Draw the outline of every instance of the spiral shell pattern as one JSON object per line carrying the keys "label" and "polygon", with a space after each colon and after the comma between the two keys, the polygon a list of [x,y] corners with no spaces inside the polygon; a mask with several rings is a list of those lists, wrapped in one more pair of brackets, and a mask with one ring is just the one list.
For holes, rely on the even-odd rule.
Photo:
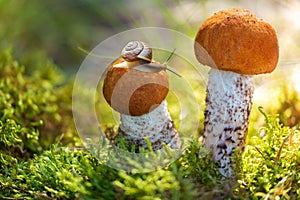
{"label": "spiral shell pattern", "polygon": [[131,41],[124,47],[121,54],[122,58],[129,62],[135,61],[138,60],[143,60],[149,62],[151,62],[152,58],[152,50],[148,45],[143,42],[137,41]]}

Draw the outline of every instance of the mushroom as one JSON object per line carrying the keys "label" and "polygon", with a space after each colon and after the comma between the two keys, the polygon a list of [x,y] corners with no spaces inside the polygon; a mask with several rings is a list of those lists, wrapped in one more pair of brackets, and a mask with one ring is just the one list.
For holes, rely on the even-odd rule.
{"label": "mushroom", "polygon": [[233,168],[236,163],[233,159],[234,152],[236,151],[240,154],[244,151],[252,102],[252,98],[254,90],[253,75],[269,73],[275,69],[278,62],[279,50],[277,37],[274,29],[270,24],[258,18],[246,9],[235,8],[218,12],[206,20],[203,25],[199,29],[195,39],[194,48],[196,57],[200,63],[210,66],[209,78],[207,87],[205,117],[203,139],[203,146],[211,150],[211,157],[218,165],[219,170],[221,174],[228,177],[233,175]]}
{"label": "mushroom", "polygon": [[122,51],[122,57],[113,62],[108,71],[104,80],[103,93],[106,100],[112,108],[120,113],[121,123],[118,132],[118,137],[124,138],[131,146],[135,145],[137,152],[139,147],[148,148],[145,138],[149,139],[152,145],[154,151],[162,148],[163,142],[173,148],[179,148],[180,144],[180,139],[167,107],[167,103],[165,99],[169,90],[168,76],[165,70],[166,66],[152,60],[152,49],[148,47],[145,43],[137,41],[132,41],[127,44]]}

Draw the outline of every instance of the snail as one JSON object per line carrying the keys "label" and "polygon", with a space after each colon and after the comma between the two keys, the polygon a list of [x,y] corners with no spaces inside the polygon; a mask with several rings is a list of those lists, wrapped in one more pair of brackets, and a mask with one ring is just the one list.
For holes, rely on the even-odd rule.
{"label": "snail", "polygon": [[175,51],[175,48],[173,51],[164,63],[161,64],[153,62],[152,57],[152,48],[149,47],[146,43],[139,41],[131,41],[124,47],[122,51],[121,56],[126,62],[123,62],[114,66],[115,67],[127,67],[146,72],[157,72],[163,70],[167,70],[171,72],[180,77],[183,77],[173,69],[167,66],[168,61],[170,60],[173,55]]}

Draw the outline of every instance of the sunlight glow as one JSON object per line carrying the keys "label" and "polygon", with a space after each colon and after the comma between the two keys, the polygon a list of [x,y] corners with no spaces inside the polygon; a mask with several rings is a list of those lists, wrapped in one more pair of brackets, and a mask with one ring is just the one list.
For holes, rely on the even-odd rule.
{"label": "sunlight glow", "polygon": [[292,76],[292,80],[294,84],[295,90],[298,92],[300,92],[300,71],[295,71]]}
{"label": "sunlight glow", "polygon": [[298,1],[294,1],[293,4],[293,6],[289,8],[289,9],[286,13],[286,18],[287,16],[288,20],[292,22],[292,24],[290,25],[292,25],[294,29],[300,29],[300,11],[299,13],[300,7],[300,2]]}

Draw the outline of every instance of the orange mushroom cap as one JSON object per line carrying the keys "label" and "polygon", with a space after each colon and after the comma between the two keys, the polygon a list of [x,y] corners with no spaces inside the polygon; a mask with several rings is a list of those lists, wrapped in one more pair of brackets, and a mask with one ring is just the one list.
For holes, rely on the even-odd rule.
{"label": "orange mushroom cap", "polygon": [[220,11],[208,18],[200,28],[196,36],[194,47],[196,57],[200,63],[222,70],[235,72],[241,74],[253,75],[272,72],[275,69],[278,62],[279,53],[278,42],[275,30],[273,28],[270,24],[256,17],[257,16],[245,9],[234,8],[231,9]]}
{"label": "orange mushroom cap", "polygon": [[104,96],[109,105],[115,110],[123,114],[135,116],[139,116],[148,113],[161,104],[166,97],[168,93],[169,89],[168,90],[169,85],[167,72],[163,70],[156,72],[145,72],[129,68],[117,67],[113,67],[114,65],[126,61],[122,58],[120,58],[111,65],[108,71],[104,80],[103,91]]}

